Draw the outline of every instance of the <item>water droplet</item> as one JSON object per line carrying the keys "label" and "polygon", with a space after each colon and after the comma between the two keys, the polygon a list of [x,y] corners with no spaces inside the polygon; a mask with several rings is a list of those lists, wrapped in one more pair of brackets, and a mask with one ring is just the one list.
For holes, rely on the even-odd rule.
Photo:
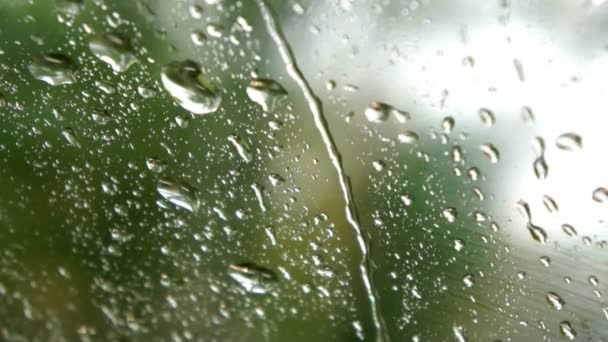
{"label": "water droplet", "polygon": [[479,111],[479,115],[483,125],[487,126],[485,127],[490,127],[494,125],[495,123],[495,116],[491,110],[485,108],[481,108]]}
{"label": "water droplet", "polygon": [[238,135],[233,134],[228,137],[228,139],[239,155],[243,161],[247,162],[247,163],[252,161],[253,157],[249,147]]}
{"label": "water droplet", "polygon": [[448,222],[452,223],[456,220],[457,216],[457,211],[456,209],[452,207],[447,207],[442,213],[444,217]]}
{"label": "water droplet", "polygon": [[104,125],[111,121],[111,117],[107,111],[108,110],[93,110],[91,117],[92,117],[93,121],[94,121],[99,124]]}
{"label": "water droplet", "polygon": [[532,222],[527,222],[527,227],[530,233],[534,240],[542,244],[545,244],[547,239],[547,235],[544,229],[531,223]]}
{"label": "water droplet", "polygon": [[469,176],[470,181],[476,181],[479,179],[480,175],[479,169],[476,167],[472,167],[467,170],[468,177]]}
{"label": "water droplet", "polygon": [[553,198],[548,195],[544,195],[542,200],[544,205],[548,212],[553,213],[554,213],[558,212],[559,208],[556,202]]}
{"label": "water droplet", "polygon": [[410,206],[413,202],[413,198],[409,195],[405,194],[400,196],[401,201],[403,202],[405,206]]}
{"label": "water droplet", "polygon": [[457,239],[454,242],[454,247],[457,252],[461,252],[465,245],[465,244],[463,240]]}
{"label": "water droplet", "polygon": [[194,4],[189,7],[189,11],[190,15],[193,19],[198,19],[202,18],[204,12],[204,8],[201,6],[197,4]]}
{"label": "water droplet", "polygon": [[377,123],[381,123],[387,121],[391,115],[396,117],[399,122],[406,122],[409,118],[409,113],[401,111],[388,104],[381,102],[374,101],[366,108],[364,113],[366,118],[369,122]]}
{"label": "water droplet", "polygon": [[574,340],[576,336],[576,332],[575,331],[572,327],[570,323],[567,321],[564,321],[560,322],[560,330],[562,334],[570,340]]}
{"label": "water droplet", "polygon": [[201,46],[207,39],[207,37],[205,33],[199,30],[197,30],[191,33],[191,39],[194,44],[198,46]]}
{"label": "water droplet", "polygon": [[592,199],[597,202],[600,203],[608,203],[608,189],[607,189],[603,187],[598,187],[593,191],[592,195]]}
{"label": "water droplet", "polygon": [[558,295],[553,292],[549,292],[545,295],[547,300],[551,306],[557,310],[562,310],[562,309],[565,304],[564,300]]}
{"label": "water droplet", "polygon": [[268,177],[269,180],[272,186],[278,186],[285,182],[285,179],[281,176],[275,173],[271,173]]}
{"label": "water droplet", "polygon": [[522,120],[525,124],[529,125],[531,125],[534,123],[535,119],[535,117],[531,108],[526,106],[524,106],[523,108],[522,106],[521,113]]}
{"label": "water droplet", "polygon": [[175,121],[179,128],[187,128],[189,125],[189,117],[185,115],[178,115],[175,117]]}
{"label": "water droplet", "polygon": [[259,205],[260,209],[262,212],[266,212],[267,208],[264,202],[263,191],[264,193],[264,188],[262,185],[255,183],[254,182],[251,186],[252,190],[253,190]]}
{"label": "water droplet", "polygon": [[220,38],[223,36],[223,32],[224,28],[221,24],[211,23],[207,25],[206,30],[208,35],[214,38]]}
{"label": "water droplet", "polygon": [[540,180],[545,180],[548,175],[548,166],[543,156],[536,158],[533,164],[534,173],[537,179]]}
{"label": "water droplet", "polygon": [[383,171],[385,167],[385,163],[381,160],[376,160],[372,162],[372,164],[375,170],[379,172]]}
{"label": "water droplet", "polygon": [[456,145],[452,147],[452,158],[454,162],[461,162],[463,158],[463,154],[462,149],[460,146]]}
{"label": "water droplet", "polygon": [[448,134],[452,132],[454,128],[455,124],[455,121],[453,117],[446,117],[442,120],[441,125],[442,128],[444,133]]}
{"label": "water droplet", "polygon": [[75,69],[75,65],[71,59],[65,55],[57,53],[46,53],[37,57],[28,65],[28,69],[35,78],[54,86],[68,84],[73,84],[76,80],[74,75]]}
{"label": "water droplet", "polygon": [[494,145],[490,143],[485,143],[487,144],[481,144],[480,149],[486,157],[487,158],[489,159],[491,163],[497,163],[499,160],[500,155],[498,150]]}
{"label": "water droplet", "polygon": [[463,279],[463,281],[466,287],[470,288],[471,287],[474,285],[474,276],[471,274],[467,274]]}
{"label": "water droplet", "polygon": [[582,147],[582,137],[575,133],[570,132],[562,134],[557,138],[555,143],[558,148],[564,150],[571,151],[580,150]]}
{"label": "water droplet", "polygon": [[160,173],[164,171],[166,169],[167,163],[155,157],[151,157],[146,159],[146,167],[151,171],[156,173]]}
{"label": "water droplet", "polygon": [[464,327],[456,325],[454,326],[453,327],[453,332],[457,341],[458,342],[465,342],[467,341],[466,336],[466,332],[464,328]]}
{"label": "water droplet", "polygon": [[571,225],[567,224],[563,224],[562,226],[562,230],[570,237],[575,237],[577,236],[577,232],[575,228]]}
{"label": "water droplet", "polygon": [[597,287],[599,285],[599,281],[597,277],[593,275],[590,275],[588,278],[588,280],[589,284],[595,287]]}
{"label": "water droplet", "polygon": [[[543,266],[548,267],[551,265],[551,259],[549,257],[545,256],[541,256],[539,260]],[[569,282],[567,279],[566,281],[569,283]]]}
{"label": "water droplet", "polygon": [[515,207],[525,220],[527,222],[531,222],[532,219],[530,207],[529,207],[528,203],[522,200],[518,200],[520,201],[516,202]]}
{"label": "water droplet", "polygon": [[80,146],[75,132],[72,128],[68,127],[67,127],[63,129],[61,133],[68,143],[71,146],[79,148]]}
{"label": "water droplet", "polygon": [[252,101],[262,106],[263,110],[267,112],[272,110],[277,100],[288,94],[286,90],[276,81],[269,79],[252,79],[250,82],[246,90],[247,94]]}
{"label": "water droplet", "polygon": [[92,53],[98,58],[111,66],[114,71],[119,72],[126,71],[136,60],[133,50],[128,39],[125,37],[117,33],[106,33],[93,38],[89,43],[89,47]]}
{"label": "water droplet", "polygon": [[137,90],[140,96],[147,99],[152,97],[156,94],[155,90],[147,86],[141,85],[139,86],[138,86]]}
{"label": "water droplet", "polygon": [[520,82],[524,82],[525,80],[525,75],[523,65],[521,61],[517,59],[514,59],[513,62],[518,78]]}
{"label": "water droplet", "polygon": [[414,132],[410,130],[406,130],[399,133],[397,137],[399,142],[405,144],[413,144],[417,142],[419,138],[419,136]]}
{"label": "water droplet", "polygon": [[519,280],[524,280],[526,276],[526,273],[523,271],[521,271],[517,273],[517,276]]}
{"label": "water droplet", "polygon": [[531,146],[532,144],[532,149],[536,155],[537,157],[541,157],[544,155],[545,151],[545,143],[543,138],[538,136],[532,140]]}
{"label": "water droplet", "polygon": [[229,266],[228,275],[240,285],[247,292],[255,294],[265,294],[271,291],[275,286],[278,280],[277,276],[272,270],[250,263],[243,263],[239,264],[232,264]]}
{"label": "water droplet", "polygon": [[164,178],[158,181],[157,190],[162,197],[177,206],[190,211],[195,211],[198,206],[196,191],[192,186],[180,180],[169,178]]}
{"label": "water droplet", "polygon": [[205,82],[201,74],[200,66],[196,63],[190,60],[183,61],[175,61],[163,66],[161,70],[161,78],[164,87],[180,106],[189,111],[195,114],[204,114],[216,112],[221,103],[221,96],[219,92],[210,85]]}

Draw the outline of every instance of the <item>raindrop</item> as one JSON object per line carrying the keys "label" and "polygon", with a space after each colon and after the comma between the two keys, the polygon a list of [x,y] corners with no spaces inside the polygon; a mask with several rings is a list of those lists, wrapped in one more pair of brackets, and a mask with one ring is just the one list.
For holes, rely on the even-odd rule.
{"label": "raindrop", "polygon": [[542,244],[545,244],[547,239],[547,234],[544,229],[531,223],[532,222],[527,222],[527,227],[530,233],[534,240]]}
{"label": "raindrop", "polygon": [[207,39],[207,37],[205,33],[201,31],[197,30],[191,33],[191,39],[194,44],[198,46],[201,46]]}
{"label": "raindrop", "polygon": [[522,200],[518,200],[520,201],[516,202],[515,207],[525,220],[527,222],[531,222],[532,219],[530,207],[529,207],[528,203]]}
{"label": "raindrop", "polygon": [[403,202],[405,206],[410,206],[413,202],[413,198],[409,195],[405,194],[400,196],[401,201]]}
{"label": "raindrop", "polygon": [[247,162],[247,163],[252,161],[253,157],[249,147],[247,143],[242,140],[238,135],[233,134],[228,137],[228,139],[243,161]]}
{"label": "raindrop", "polygon": [[592,195],[592,199],[597,202],[600,203],[608,203],[608,189],[607,189],[603,187],[598,187],[593,191]]}
{"label": "raindrop", "polygon": [[93,110],[91,116],[93,120],[94,121],[99,124],[104,125],[111,121],[111,117],[107,111],[108,110]]}
{"label": "raindrop", "polygon": [[588,280],[589,284],[595,287],[597,287],[599,285],[599,281],[597,277],[593,275],[590,275],[588,278]]}
{"label": "raindrop", "polygon": [[521,61],[517,59],[514,59],[513,62],[518,78],[520,82],[524,82],[525,80],[525,75],[523,65]]}
{"label": "raindrop", "polygon": [[457,216],[457,211],[456,209],[452,207],[447,207],[442,213],[444,217],[448,222],[452,223],[456,220]]}
{"label": "raindrop", "polygon": [[185,115],[178,115],[175,117],[175,121],[179,128],[187,128],[189,125],[189,117]]}
{"label": "raindrop", "polygon": [[571,151],[580,150],[582,147],[582,140],[581,136],[575,133],[566,133],[562,134],[557,138],[555,143],[558,148],[564,150]]}
{"label": "raindrop", "polygon": [[457,252],[458,252],[462,251],[465,245],[465,242],[463,240],[457,239],[454,242],[454,247]]}
{"label": "raindrop", "polygon": [[535,117],[531,108],[526,106],[524,106],[523,108],[522,106],[521,113],[522,120],[525,124],[529,125],[531,125],[534,123],[535,119]]}
{"label": "raindrop", "polygon": [[454,162],[461,162],[463,158],[463,154],[462,149],[460,146],[456,145],[452,147],[452,158]]}
{"label": "raindrop", "polygon": [[541,157],[544,155],[545,151],[545,143],[543,138],[538,136],[532,140],[532,148],[537,157]]}
{"label": "raindrop", "polygon": [[154,157],[151,157],[146,159],[146,167],[151,171],[156,173],[160,173],[164,171],[166,169],[167,163],[159,159]]}
{"label": "raindrop", "polygon": [[455,121],[453,117],[446,117],[442,120],[441,125],[442,128],[444,133],[448,134],[452,132],[454,128],[455,124]]}
{"label": "raindrop", "polygon": [[485,108],[481,108],[479,111],[479,115],[483,125],[487,126],[485,127],[490,127],[494,125],[495,123],[495,116],[491,110]]}
{"label": "raindrop", "polygon": [[499,160],[499,152],[498,150],[494,145],[490,143],[485,143],[487,144],[481,144],[480,149],[486,157],[487,158],[489,159],[491,163],[497,163]]}
{"label": "raindrop", "polygon": [[409,115],[407,112],[401,111],[388,104],[380,102],[374,101],[365,109],[364,113],[366,118],[369,122],[380,123],[384,122],[389,119],[390,115],[395,116],[399,122],[404,122],[409,119]]}
{"label": "raindrop", "polygon": [[463,279],[463,281],[466,287],[470,288],[471,287],[474,285],[474,276],[471,274],[467,274]]}
{"label": "raindrop", "polygon": [[213,23],[211,23],[207,25],[206,30],[208,35],[214,38],[221,38],[223,35],[223,30],[224,30],[223,26]]}
{"label": "raindrop", "polygon": [[79,148],[80,146],[75,132],[72,128],[68,127],[67,127],[63,129],[61,133],[68,143],[71,146]]}
{"label": "raindrop", "polygon": [[285,179],[281,176],[275,173],[271,173],[268,177],[268,178],[270,182],[273,186],[278,186],[285,182]]}
{"label": "raindrop", "polygon": [[410,130],[405,130],[398,134],[398,141],[403,144],[413,144],[417,142],[419,138],[418,134]]}
{"label": "raindrop", "polygon": [[560,296],[553,292],[549,292],[546,294],[546,298],[550,305],[557,310],[562,310],[562,309],[565,304],[565,302]]}
{"label": "raindrop", "polygon": [[374,160],[372,163],[373,166],[375,170],[379,172],[383,171],[386,165],[385,164],[382,160]]}
{"label": "raindrop", "polygon": [[28,65],[28,69],[35,78],[54,86],[68,84],[73,84],[76,80],[74,75],[75,69],[75,65],[71,59],[65,55],[57,53],[47,53],[39,56],[34,59],[33,62]]}
{"label": "raindrop", "polygon": [[542,200],[544,205],[548,212],[553,213],[554,213],[558,212],[559,208],[556,202],[552,197],[548,195],[544,195]]}
{"label": "raindrop", "polygon": [[457,341],[458,342],[465,342],[467,341],[466,337],[466,333],[464,327],[456,325],[457,326],[453,326],[453,332]]}
{"label": "raindrop", "polygon": [[574,340],[576,336],[576,332],[575,331],[572,327],[570,323],[567,321],[564,321],[560,322],[560,330],[562,334],[570,340]]}
{"label": "raindrop", "polygon": [[205,114],[217,111],[221,103],[221,96],[217,90],[205,82],[201,74],[200,66],[196,63],[190,60],[176,61],[163,66],[161,70],[161,77],[164,87],[171,96],[185,109],[195,114]]}
{"label": "raindrop", "polygon": [[271,291],[275,286],[278,280],[277,276],[272,270],[250,263],[242,263],[240,264],[232,264],[229,266],[228,273],[229,277],[236,281],[245,291],[255,294],[265,294]]}
{"label": "raindrop", "polygon": [[286,90],[276,81],[269,79],[252,79],[250,82],[246,90],[248,97],[254,102],[260,105],[265,112],[272,110],[277,100],[288,94]]}
{"label": "raindrop", "polygon": [[128,39],[120,34],[114,33],[106,33],[93,38],[89,43],[89,47],[92,53],[98,58],[111,66],[114,71],[119,72],[126,71],[136,60],[133,50]]}
{"label": "raindrop", "polygon": [[195,4],[194,4],[189,7],[189,11],[190,15],[193,19],[200,19],[202,16],[204,12],[204,10],[202,6]]}
{"label": "raindrop", "polygon": [[195,211],[198,206],[196,191],[192,186],[182,181],[171,178],[165,178],[158,181],[157,190],[162,197],[177,206],[190,211]]}
{"label": "raindrop", "polygon": [[577,232],[575,228],[571,225],[567,224],[563,224],[562,226],[562,230],[570,237],[575,237],[577,236]]}
{"label": "raindrop", "polygon": [[469,176],[470,181],[476,181],[479,179],[480,175],[479,169],[476,167],[472,167],[467,170],[468,177]]}
{"label": "raindrop", "polygon": [[539,180],[543,180],[547,178],[548,174],[548,166],[543,156],[536,158],[533,164],[534,173],[537,179]]}
{"label": "raindrop", "polygon": [[551,265],[551,259],[549,257],[545,256],[541,256],[539,260],[543,266],[548,267]]}

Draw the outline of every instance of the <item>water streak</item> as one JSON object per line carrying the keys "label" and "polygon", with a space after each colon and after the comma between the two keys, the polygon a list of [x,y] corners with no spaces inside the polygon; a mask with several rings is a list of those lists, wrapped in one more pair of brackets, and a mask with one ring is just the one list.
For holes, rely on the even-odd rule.
{"label": "water streak", "polygon": [[368,242],[364,235],[357,217],[355,205],[349,179],[342,166],[341,158],[330,132],[323,112],[321,102],[312,90],[296,63],[295,58],[276,20],[272,10],[264,0],[256,0],[270,36],[277,47],[277,49],[289,75],[297,84],[301,90],[309,106],[316,127],[326,148],[330,160],[337,173],[338,179],[345,203],[345,210],[346,218],[353,230],[361,253],[361,260],[359,266],[362,280],[369,302],[376,335],[376,341],[389,341],[383,319],[379,312],[378,296],[372,284],[371,278],[369,248]]}

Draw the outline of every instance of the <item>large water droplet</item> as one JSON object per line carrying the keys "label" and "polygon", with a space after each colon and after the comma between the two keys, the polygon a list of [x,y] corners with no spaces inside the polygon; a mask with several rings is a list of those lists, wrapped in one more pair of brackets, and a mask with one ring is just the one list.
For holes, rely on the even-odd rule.
{"label": "large water droplet", "polygon": [[410,130],[406,130],[399,133],[397,137],[399,142],[405,144],[413,144],[417,142],[419,138],[418,134]]}
{"label": "large water droplet", "polygon": [[65,55],[57,53],[46,53],[37,57],[28,65],[28,69],[35,78],[54,86],[58,85],[71,84],[76,81],[74,74],[75,69],[75,65],[69,57]]}
{"label": "large water droplet", "polygon": [[114,33],[106,33],[93,38],[89,43],[89,47],[92,53],[98,58],[111,66],[114,71],[119,72],[126,71],[136,60],[133,50],[128,39],[120,34]]}
{"label": "large water droplet", "polygon": [[555,142],[557,147],[563,150],[572,151],[578,150],[582,148],[582,137],[575,133],[570,132],[562,134],[557,138]]}
{"label": "large water droplet", "polygon": [[527,222],[527,227],[530,233],[534,240],[542,244],[545,244],[547,239],[547,234],[544,229],[531,223],[532,222]]}
{"label": "large water droplet", "polygon": [[158,181],[157,190],[162,197],[179,207],[183,208],[190,211],[195,211],[198,206],[196,191],[192,186],[182,181],[170,178],[165,178]]}
{"label": "large water droplet", "polygon": [[255,294],[265,294],[272,290],[276,284],[278,279],[276,275],[272,270],[250,263],[243,263],[239,264],[233,264],[229,266],[228,275],[240,285],[247,292]]}
{"label": "large water droplet", "polygon": [[204,81],[201,74],[200,66],[196,63],[190,60],[183,61],[175,61],[163,66],[161,70],[161,77],[164,87],[167,91],[176,101],[181,106],[185,109],[195,114],[204,114],[216,112],[221,103],[221,96],[218,91]]}
{"label": "large water droplet", "polygon": [[264,111],[268,112],[272,110],[278,99],[279,99],[287,95],[287,91],[276,81],[269,79],[252,79],[250,82],[246,90],[247,94],[251,100],[260,105]]}
{"label": "large water droplet", "polygon": [[390,116],[394,116],[399,122],[404,122],[410,119],[408,112],[401,111],[390,105],[382,102],[374,101],[366,108],[364,113],[366,118],[369,122],[379,123],[384,122],[389,119]]}

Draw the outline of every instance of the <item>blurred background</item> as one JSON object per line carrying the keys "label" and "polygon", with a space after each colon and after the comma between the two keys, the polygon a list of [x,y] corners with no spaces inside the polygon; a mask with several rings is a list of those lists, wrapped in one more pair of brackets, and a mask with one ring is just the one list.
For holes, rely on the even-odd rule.
{"label": "blurred background", "polygon": [[[211,341],[410,340],[607,340],[608,304],[603,296],[608,282],[608,179],[606,99],[608,95],[608,6],[601,0],[457,0],[307,1],[157,0],[0,0],[0,339],[8,341],[135,340]],[[347,218],[344,191],[302,87],[291,77],[268,26],[275,19],[300,71],[316,95],[351,186],[356,221],[369,248],[367,256],[357,241],[357,229]],[[264,8],[274,16],[263,18]]]}

